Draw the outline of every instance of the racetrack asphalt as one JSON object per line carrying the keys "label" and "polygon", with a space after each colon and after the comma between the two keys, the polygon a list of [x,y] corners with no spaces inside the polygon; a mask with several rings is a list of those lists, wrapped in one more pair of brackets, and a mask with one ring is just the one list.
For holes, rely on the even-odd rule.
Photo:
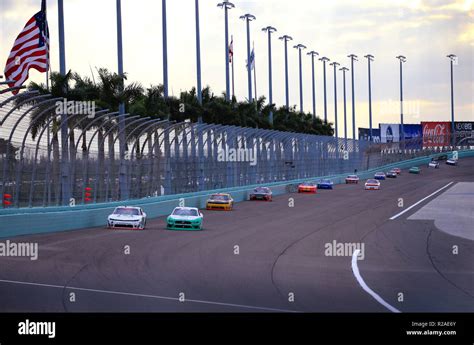
{"label": "racetrack asphalt", "polygon": [[[353,272],[350,253],[343,256],[326,256],[326,243],[363,243],[364,259],[357,261],[361,276],[369,288],[388,304],[403,312],[474,312],[474,241],[450,235],[436,228],[433,220],[407,220],[409,216],[459,182],[474,182],[474,158],[464,158],[456,168],[442,164],[440,169],[430,169],[423,165],[421,175],[410,174],[405,169],[398,178],[383,180],[380,191],[364,191],[362,181],[357,185],[336,185],[334,190],[318,190],[318,194],[288,194],[275,197],[273,202],[248,201],[236,204],[232,212],[204,210],[204,231],[165,231],[165,218],[149,219],[146,231],[112,230],[97,228],[11,238],[15,242],[35,242],[39,244],[39,258],[35,261],[22,257],[0,257],[0,312],[7,312],[202,312],[250,312],[283,311],[322,312],[390,312],[363,289]],[[451,182],[455,182],[395,219],[390,218]],[[456,245],[457,254],[452,253]]]}

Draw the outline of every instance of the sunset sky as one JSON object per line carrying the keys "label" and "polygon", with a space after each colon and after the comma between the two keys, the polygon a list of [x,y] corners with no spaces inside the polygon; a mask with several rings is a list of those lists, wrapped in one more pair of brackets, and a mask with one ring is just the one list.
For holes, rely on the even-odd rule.
{"label": "sunset sky", "polygon": [[[453,53],[459,57],[455,70],[455,102],[456,120],[474,120],[474,0],[442,1],[401,0],[397,1],[342,0],[332,1],[300,0],[264,0],[244,1],[234,0],[235,8],[229,12],[230,33],[234,35],[236,96],[241,101],[247,97],[245,24],[238,16],[247,13],[255,15],[257,20],[251,23],[251,40],[255,42],[258,94],[268,96],[268,70],[267,37],[260,29],[271,24],[279,30],[273,37],[274,103],[284,105],[284,58],[283,43],[277,38],[286,33],[295,39],[289,46],[290,102],[299,106],[298,53],[292,46],[301,43],[343,66],[351,67],[347,54],[354,53],[360,57],[355,67],[357,125],[368,127],[368,105],[367,60],[362,57],[369,53],[376,57],[372,65],[372,80],[374,124],[399,122],[399,66],[395,56],[404,54],[408,60],[404,67],[405,124],[431,120],[450,120],[449,61],[446,55]],[[89,76],[100,66],[117,71],[116,42],[116,16],[114,0],[64,0],[67,68]],[[122,0],[124,57],[124,68],[128,75],[128,80],[142,83],[144,87],[162,82],[161,0]],[[169,84],[170,93],[178,96],[180,91],[196,85],[194,0],[168,0]],[[203,85],[208,85],[219,95],[225,88],[224,17],[215,0],[200,0],[202,68]],[[29,18],[40,9],[40,0],[0,0],[0,56],[1,70],[15,39]],[[48,0],[48,18],[50,30],[52,70],[59,70],[57,15],[57,1]],[[307,112],[312,111],[310,57],[304,54],[304,107]],[[322,62],[316,64],[317,92],[317,116],[323,116],[323,99]],[[328,70],[328,119],[334,122],[333,70],[331,66]],[[339,122],[343,120],[342,87],[342,71],[337,72]],[[347,110],[350,115],[350,71],[347,75]],[[30,80],[43,81],[44,75],[32,70]]]}

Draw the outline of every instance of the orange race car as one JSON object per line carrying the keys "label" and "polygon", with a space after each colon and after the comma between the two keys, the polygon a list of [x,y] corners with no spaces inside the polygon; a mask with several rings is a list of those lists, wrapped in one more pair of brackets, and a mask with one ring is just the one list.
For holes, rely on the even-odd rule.
{"label": "orange race car", "polygon": [[317,191],[317,185],[316,183],[308,182],[304,182],[306,183],[301,183],[298,187],[298,193],[310,193],[315,194]]}

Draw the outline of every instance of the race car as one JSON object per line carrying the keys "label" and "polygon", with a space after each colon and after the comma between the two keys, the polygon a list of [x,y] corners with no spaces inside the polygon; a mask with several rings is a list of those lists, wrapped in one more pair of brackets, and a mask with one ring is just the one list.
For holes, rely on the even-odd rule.
{"label": "race car", "polygon": [[448,165],[455,166],[459,163],[458,162],[456,159],[448,159],[447,161],[446,159],[446,164]]}
{"label": "race car", "polygon": [[317,191],[317,186],[315,183],[309,182],[304,182],[306,183],[301,183],[298,187],[298,193],[311,193],[315,194]]}
{"label": "race car", "polygon": [[186,207],[176,207],[173,211],[167,218],[167,229],[172,230],[202,230],[203,224],[203,214],[199,212],[198,208]]}
{"label": "race car", "polygon": [[397,174],[396,171],[392,170],[390,170],[390,171],[386,173],[386,177],[389,178],[397,178]]}
{"label": "race car", "polygon": [[399,175],[401,174],[401,169],[397,167],[395,168],[391,169],[397,173],[397,175]]}
{"label": "race car", "polygon": [[121,228],[127,228],[135,230],[141,230],[145,229],[146,223],[146,213],[140,207],[126,206],[120,206],[115,208],[114,212],[108,216],[107,225],[108,229]]}
{"label": "race car", "polygon": [[250,200],[255,200],[272,201],[272,192],[270,188],[266,187],[257,187],[251,192],[249,196]]}
{"label": "race car", "polygon": [[358,184],[359,180],[359,177],[356,175],[348,175],[345,180],[345,183],[348,184]]}
{"label": "race car", "polygon": [[375,172],[374,179],[379,180],[385,180],[386,176],[384,172],[377,172],[376,174]]}
{"label": "race car", "polygon": [[230,194],[224,193],[219,193],[215,194],[212,194],[208,199],[206,203],[206,209],[209,210],[222,210],[231,211],[233,208],[233,200]]}
{"label": "race car", "polygon": [[440,165],[438,161],[434,160],[433,160],[429,162],[428,167],[430,168],[434,168],[436,169],[440,167]]}
{"label": "race car", "polygon": [[373,179],[368,179],[365,184],[365,190],[379,190],[381,185],[379,180]]}
{"label": "race car", "polygon": [[421,169],[420,168],[415,166],[416,167],[412,167],[409,169],[409,173],[414,174],[419,174],[421,173]]}
{"label": "race car", "polygon": [[333,181],[332,181],[328,179],[323,179],[319,181],[318,180],[317,187],[319,189],[333,189]]}

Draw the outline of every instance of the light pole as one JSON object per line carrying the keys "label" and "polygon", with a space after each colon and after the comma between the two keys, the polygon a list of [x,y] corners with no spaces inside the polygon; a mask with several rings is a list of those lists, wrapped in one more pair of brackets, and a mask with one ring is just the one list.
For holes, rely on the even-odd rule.
{"label": "light pole", "polygon": [[224,9],[225,19],[225,57],[226,85],[226,91],[225,98],[228,102],[230,98],[230,88],[229,65],[229,53],[228,30],[228,10],[234,8],[235,6],[234,4],[226,0],[221,3],[220,2],[217,6]]}
{"label": "light pole", "polygon": [[[196,49],[197,71],[197,95],[198,101],[202,106],[202,92],[201,71],[201,61],[200,38],[200,31],[199,8],[199,0],[195,0],[196,34]],[[199,122],[202,122],[202,118],[200,115],[199,120]]]}
{"label": "light pole", "polygon": [[[63,113],[61,115],[61,122],[60,126],[61,130],[61,179],[62,205],[68,205],[71,196],[70,183],[69,158],[69,150],[67,136],[68,138],[68,119],[67,114]],[[58,22],[59,44],[59,52],[60,74],[64,76],[66,73],[65,48],[64,19],[64,15],[63,0],[58,0]],[[118,0],[117,6],[121,5],[119,0]]]}
{"label": "light pole", "polygon": [[364,56],[368,61],[368,79],[369,99],[369,141],[371,142],[373,141],[372,124],[372,106],[371,87],[371,63],[374,59],[374,56],[370,54]]}
{"label": "light pole", "polygon": [[400,79],[400,116],[401,132],[401,136],[402,144],[404,147],[405,138],[404,125],[403,104],[403,65],[406,61],[406,57],[401,55],[400,55],[396,57],[399,61]]}
{"label": "light pole", "polygon": [[351,54],[347,56],[351,59],[351,82],[352,88],[351,86],[352,98],[352,122],[353,140],[356,140],[356,135],[355,106],[355,102],[354,73],[354,61],[358,61],[357,57],[355,54]]}
{"label": "light pole", "polygon": [[300,112],[303,113],[303,94],[302,67],[302,50],[306,49],[306,46],[302,44],[299,44],[294,46],[294,48],[298,50],[299,56],[299,77],[300,97]]}
{"label": "light pole", "polygon": [[162,0],[162,24],[163,46],[163,68],[164,90],[164,98],[167,99],[168,97],[168,65],[167,42],[167,23],[166,4],[166,0]]}
{"label": "light pole", "polygon": [[330,61],[330,59],[326,57],[322,57],[322,58],[318,59],[323,62],[323,77],[324,95],[324,120],[326,124],[327,122],[327,98],[326,79],[326,62]]}
{"label": "light pole", "polygon": [[333,62],[329,64],[334,67],[334,102],[335,122],[335,138],[338,138],[338,122],[337,103],[337,72],[336,74],[337,68],[340,64],[336,62]]}
{"label": "light pole", "polygon": [[[271,107],[273,103],[272,79],[272,53],[271,38],[271,34],[277,31],[277,29],[271,26],[266,26],[268,27],[262,28],[262,31],[266,32],[268,36],[268,50],[269,80],[269,103]],[[271,108],[270,109],[269,120],[272,125],[273,125],[273,112]]]}
{"label": "light pole", "polygon": [[315,51],[311,51],[306,54],[311,56],[312,70],[312,92],[313,112],[313,120],[317,119],[316,118],[316,93],[315,76],[315,72],[314,57],[320,55]]}
{"label": "light pole", "polygon": [[450,60],[450,66],[451,86],[451,123],[452,141],[452,145],[454,148],[455,144],[455,135],[454,114],[454,92],[453,71],[453,66],[455,61],[457,61],[457,56],[453,54],[451,54],[447,56]]}
{"label": "light pole", "polygon": [[346,103],[346,71],[350,70],[349,69],[345,67],[340,68],[340,69],[343,73],[343,96],[344,116],[344,134],[345,146],[345,150],[347,150],[347,122]]}
{"label": "light pole", "polygon": [[284,41],[285,59],[285,84],[286,104],[286,108],[289,109],[289,90],[288,71],[288,50],[287,43],[292,40],[294,39],[290,36],[286,35],[279,37],[279,39]]}
{"label": "light pole", "polygon": [[[124,87],[123,70],[123,55],[122,32],[121,0],[116,0],[117,22],[117,45],[118,67],[118,74],[122,78],[120,87],[122,92]],[[119,148],[120,166],[122,167],[124,164],[126,143],[125,142],[125,105],[122,101],[119,105]],[[120,199],[124,200],[128,199],[128,181],[122,168],[119,172],[119,183]]]}
{"label": "light pole", "polygon": [[250,22],[256,19],[256,17],[251,14],[247,14],[240,16],[240,20],[241,19],[246,21],[247,39],[247,61],[248,83],[248,98],[250,103],[253,102],[252,89],[252,84],[251,63],[250,59],[251,55],[250,36]]}

